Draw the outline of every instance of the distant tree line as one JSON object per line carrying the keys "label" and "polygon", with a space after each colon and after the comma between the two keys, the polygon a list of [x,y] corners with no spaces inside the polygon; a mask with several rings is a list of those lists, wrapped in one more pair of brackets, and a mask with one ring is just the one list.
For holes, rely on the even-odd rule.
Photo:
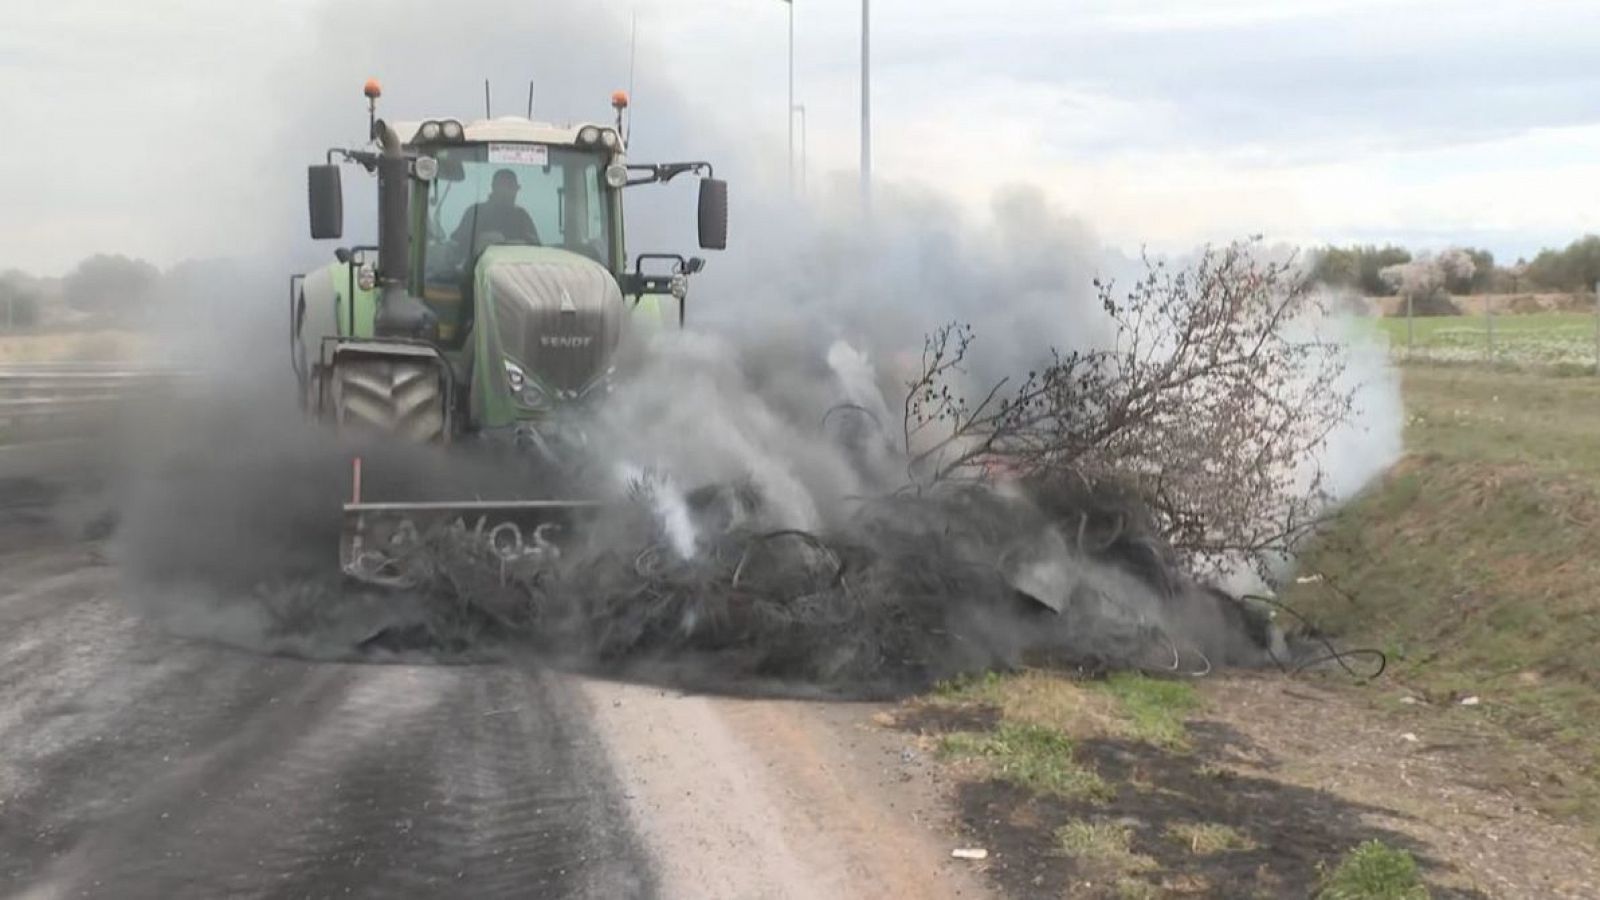
{"label": "distant tree line", "polygon": [[0,330],[26,330],[40,325],[91,319],[99,323],[122,324],[147,318],[193,263],[182,263],[166,274],[147,261],[118,254],[96,254],[84,259],[65,275],[58,278],[37,277],[16,269],[0,272]]}
{"label": "distant tree line", "polygon": [[[1414,285],[1418,272],[1403,273],[1399,268],[1429,261],[1442,277],[1440,284],[1430,287],[1429,295],[1439,292],[1452,295],[1557,292],[1571,293],[1592,291],[1600,276],[1600,236],[1586,235],[1560,250],[1544,249],[1531,260],[1519,259],[1512,265],[1499,265],[1490,250],[1470,247],[1453,248],[1438,254],[1417,254],[1396,245],[1325,246],[1310,253],[1312,279],[1328,285],[1353,289],[1372,297],[1404,292],[1400,283],[1409,274]],[[1459,264],[1462,258],[1470,261],[1470,266]]]}
{"label": "distant tree line", "polygon": [[0,329],[9,330],[31,329],[41,320],[43,297],[38,281],[25,273],[15,269],[0,272]]}

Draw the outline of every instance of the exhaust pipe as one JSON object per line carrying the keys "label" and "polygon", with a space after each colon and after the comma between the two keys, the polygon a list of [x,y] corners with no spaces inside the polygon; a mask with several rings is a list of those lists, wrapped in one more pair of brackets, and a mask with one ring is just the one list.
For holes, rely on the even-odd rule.
{"label": "exhaust pipe", "polygon": [[377,174],[378,180],[379,256],[377,275],[380,284],[386,285],[405,282],[409,239],[409,164],[402,152],[401,141],[393,128],[380,120],[375,128],[382,155],[378,161]]}
{"label": "exhaust pipe", "polygon": [[391,126],[380,120],[374,124],[375,136],[382,152],[377,165],[378,187],[379,248],[376,274],[380,292],[374,327],[376,337],[401,337],[437,341],[437,317],[418,299],[410,295],[406,286],[409,264],[409,224],[410,160],[404,155],[400,138]]}

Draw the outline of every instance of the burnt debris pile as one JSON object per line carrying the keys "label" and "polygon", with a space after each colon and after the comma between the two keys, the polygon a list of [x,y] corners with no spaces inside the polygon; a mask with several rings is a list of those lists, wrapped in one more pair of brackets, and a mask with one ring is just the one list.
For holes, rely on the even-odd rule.
{"label": "burnt debris pile", "polygon": [[509,551],[459,520],[421,531],[396,559],[392,578],[409,600],[405,617],[383,623],[357,643],[364,651],[505,652],[521,647],[586,670],[625,675],[642,672],[692,673],[709,685],[748,682],[801,683],[822,691],[863,695],[890,694],[967,672],[1029,664],[1201,674],[1219,665],[1265,665],[1284,650],[1267,619],[1234,599],[1194,583],[1129,499],[1109,493],[1072,492],[1041,486],[952,485],[855,501],[853,511],[836,525],[814,531],[772,526],[757,493],[744,485],[664,498],[665,487],[634,489],[629,499],[586,521],[561,551]]}

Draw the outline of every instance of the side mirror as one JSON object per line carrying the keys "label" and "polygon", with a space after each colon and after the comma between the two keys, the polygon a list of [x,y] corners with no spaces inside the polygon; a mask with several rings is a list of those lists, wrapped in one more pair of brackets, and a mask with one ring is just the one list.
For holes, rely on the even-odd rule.
{"label": "side mirror", "polygon": [[728,216],[727,183],[719,179],[706,178],[700,181],[698,216],[699,246],[704,249],[726,250]]}
{"label": "side mirror", "polygon": [[342,238],[342,190],[339,166],[335,164],[309,166],[308,171],[308,195],[311,238],[318,240]]}

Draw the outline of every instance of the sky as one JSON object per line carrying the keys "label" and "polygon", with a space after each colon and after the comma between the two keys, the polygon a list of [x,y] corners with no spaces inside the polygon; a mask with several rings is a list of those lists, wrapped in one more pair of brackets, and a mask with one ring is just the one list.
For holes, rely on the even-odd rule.
{"label": "sky", "polygon": [[[1588,2],[1371,0],[877,0],[872,4],[874,173],[880,187],[938,191],[966,209],[985,210],[1002,187],[1029,185],[1117,249],[1172,251],[1253,234],[1291,243],[1394,241],[1417,247],[1485,245],[1506,261],[1600,228],[1600,4]],[[631,22],[638,25],[632,60],[636,159],[656,150],[738,158],[743,190],[782,190],[786,167],[787,5],[779,0],[392,0],[140,0],[0,0],[0,121],[7,123],[0,188],[0,266],[56,275],[90,252],[124,252],[167,266],[186,257],[247,254],[260,245],[295,248],[303,227],[304,170],[326,146],[358,140],[364,124],[361,78],[381,76],[396,117],[481,110],[483,77],[494,81],[501,113],[521,111],[531,77],[540,119],[606,118],[609,91],[629,83]],[[819,195],[853,186],[859,149],[860,0],[795,0],[796,95],[807,108],[806,185]]]}

